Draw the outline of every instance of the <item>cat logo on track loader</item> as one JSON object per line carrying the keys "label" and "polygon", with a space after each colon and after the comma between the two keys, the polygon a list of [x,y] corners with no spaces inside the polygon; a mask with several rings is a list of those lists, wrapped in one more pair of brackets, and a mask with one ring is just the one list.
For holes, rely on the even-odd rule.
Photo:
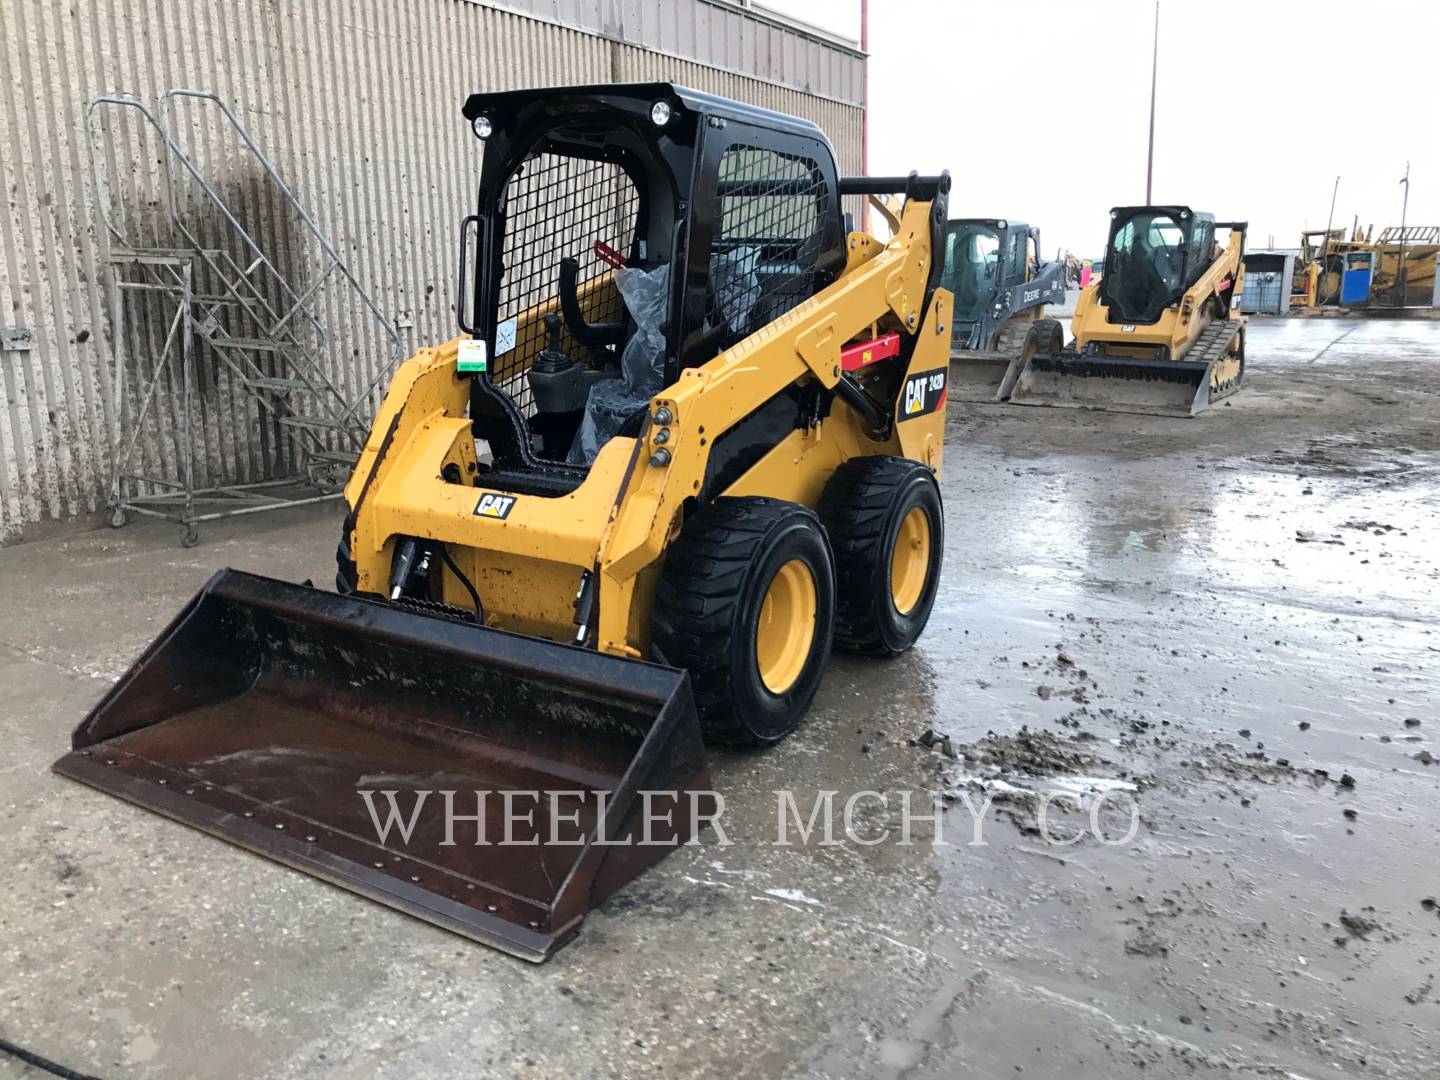
{"label": "cat logo on track loader", "polygon": [[518,499],[514,497],[490,493],[486,493],[481,495],[474,511],[474,516],[504,520],[508,517]]}

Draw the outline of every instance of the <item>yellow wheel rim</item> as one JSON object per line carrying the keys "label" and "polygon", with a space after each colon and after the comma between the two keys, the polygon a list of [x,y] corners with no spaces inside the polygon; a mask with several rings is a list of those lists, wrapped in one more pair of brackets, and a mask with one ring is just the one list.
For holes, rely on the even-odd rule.
{"label": "yellow wheel rim", "polygon": [[929,570],[931,539],[929,518],[920,506],[915,506],[904,516],[897,534],[891,559],[891,597],[896,610],[902,615],[908,615],[918,603],[925,586]]}
{"label": "yellow wheel rim", "polygon": [[771,693],[782,694],[789,690],[799,677],[809,656],[815,634],[817,610],[817,588],[811,569],[802,560],[794,559],[781,566],[768,587],[759,616],[756,633],[756,659],[762,681]]}

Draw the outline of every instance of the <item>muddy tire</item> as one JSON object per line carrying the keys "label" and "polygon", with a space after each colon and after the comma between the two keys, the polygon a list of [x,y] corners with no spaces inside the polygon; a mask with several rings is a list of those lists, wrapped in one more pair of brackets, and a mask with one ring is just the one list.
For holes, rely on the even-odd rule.
{"label": "muddy tire", "polygon": [[1026,362],[1037,353],[1058,352],[1063,350],[1065,340],[1063,327],[1059,320],[1051,318],[1042,318],[1035,321],[1030,327],[1026,335],[1022,350]]}
{"label": "muddy tire", "polygon": [[835,583],[832,558],[826,535],[815,514],[799,505],[766,497],[720,498],[693,516],[668,550],[657,587],[652,616],[652,642],[656,659],[688,671],[706,741],[744,745],[771,744],[791,733],[814,698],[830,654],[835,606]]}
{"label": "muddy tire", "polygon": [[919,462],[898,457],[874,456],[854,458],[841,465],[823,490],[819,509],[835,554],[837,593],[835,645],[848,652],[877,657],[895,656],[909,649],[923,632],[935,600],[943,555],[943,508],[934,473]]}

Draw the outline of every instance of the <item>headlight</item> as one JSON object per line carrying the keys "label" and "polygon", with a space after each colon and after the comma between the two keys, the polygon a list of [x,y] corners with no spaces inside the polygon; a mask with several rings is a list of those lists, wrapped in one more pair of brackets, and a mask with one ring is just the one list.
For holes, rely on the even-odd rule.
{"label": "headlight", "polygon": [[479,115],[472,120],[472,130],[477,137],[483,140],[487,139],[493,134],[493,124],[490,118],[485,115]]}
{"label": "headlight", "polygon": [[663,127],[669,122],[673,115],[673,111],[669,103],[664,100],[658,100],[653,103],[650,114],[653,123],[657,126]]}

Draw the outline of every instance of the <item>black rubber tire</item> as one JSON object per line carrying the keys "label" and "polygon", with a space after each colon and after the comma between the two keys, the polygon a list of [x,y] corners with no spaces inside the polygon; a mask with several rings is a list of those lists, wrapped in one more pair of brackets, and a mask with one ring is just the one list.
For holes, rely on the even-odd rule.
{"label": "black rubber tire", "polygon": [[[822,492],[819,511],[834,550],[837,586],[835,647],[862,655],[882,658],[902,654],[914,644],[927,624],[937,592],[943,556],[943,505],[933,472],[918,461],[890,456],[870,456],[849,459],[838,468]],[[926,578],[918,601],[903,615],[892,600],[890,566],[902,520],[917,506],[923,507],[930,525],[930,555]]]}
{"label": "black rubber tire", "polygon": [[1060,321],[1052,318],[1041,318],[1032,323],[1027,333],[1022,352],[1037,353],[1059,352],[1063,350],[1065,338],[1063,326]]}
{"label": "black rubber tire", "polygon": [[[815,513],[800,504],[762,497],[719,498],[693,516],[667,551],[652,611],[652,642],[657,660],[688,670],[702,729],[707,741],[741,745],[773,744],[792,732],[815,696],[831,651],[835,603],[835,580],[830,545]],[[773,694],[762,681],[756,655],[756,627],[765,595],[778,570],[795,558],[806,563],[816,588],[816,623],[810,651],[793,683],[784,694]]]}

